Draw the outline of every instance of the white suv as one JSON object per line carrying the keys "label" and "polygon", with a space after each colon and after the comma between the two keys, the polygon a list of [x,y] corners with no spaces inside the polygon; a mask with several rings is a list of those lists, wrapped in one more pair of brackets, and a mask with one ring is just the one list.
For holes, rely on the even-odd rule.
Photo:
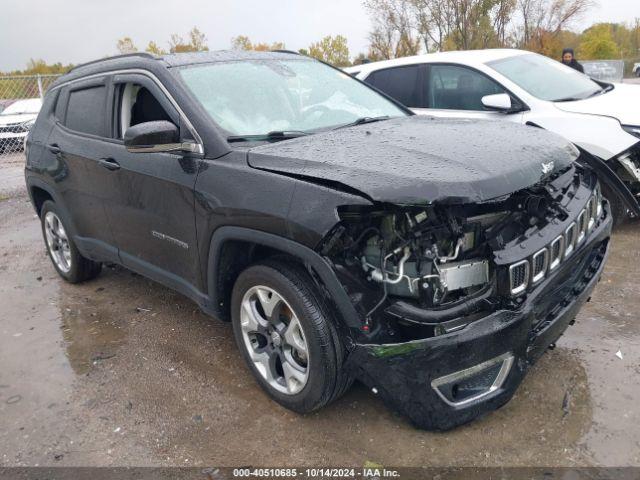
{"label": "white suv", "polygon": [[596,81],[558,62],[534,53],[512,49],[495,49],[471,51],[455,51],[409,57],[360,65],[345,69],[348,73],[368,83],[412,109],[415,113],[437,117],[487,119],[517,122],[546,129],[561,135],[593,156],[602,178],[611,177],[609,184],[612,203],[619,207],[620,219],[628,209],[638,216],[640,208],[637,200],[640,196],[640,112],[637,107],[640,102],[640,86]]}
{"label": "white suv", "polygon": [[24,141],[29,131],[33,125],[41,107],[41,101],[38,97],[37,99],[23,99],[13,102],[0,113],[0,153],[7,152],[7,153],[22,150]]}

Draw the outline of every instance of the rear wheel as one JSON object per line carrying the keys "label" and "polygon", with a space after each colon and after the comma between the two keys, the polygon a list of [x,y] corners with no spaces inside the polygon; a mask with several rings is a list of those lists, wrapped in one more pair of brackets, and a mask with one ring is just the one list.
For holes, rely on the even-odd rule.
{"label": "rear wheel", "polygon": [[48,254],[57,272],[62,278],[71,283],[77,283],[94,278],[100,273],[101,263],[95,262],[86,258],[81,255],[71,237],[56,204],[49,200],[44,202],[40,214],[43,235]]}
{"label": "rear wheel", "polygon": [[261,386],[272,398],[285,407],[300,413],[309,412],[320,408],[342,395],[351,384],[351,378],[344,372],[343,365],[345,350],[339,338],[330,314],[319,300],[315,286],[306,271],[295,265],[277,261],[249,267],[238,277],[232,295],[232,318],[235,340],[248,366]]}

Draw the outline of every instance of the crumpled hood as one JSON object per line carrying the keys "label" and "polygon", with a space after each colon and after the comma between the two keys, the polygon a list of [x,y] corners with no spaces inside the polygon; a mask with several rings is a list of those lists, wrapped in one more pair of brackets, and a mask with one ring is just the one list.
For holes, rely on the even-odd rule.
{"label": "crumpled hood", "polygon": [[562,138],[549,132],[508,122],[458,119],[436,119],[429,117],[412,116],[336,130],[252,148],[248,153],[248,162],[252,167],[308,179],[329,185],[335,182],[359,191],[373,200],[401,204],[422,204],[430,202],[473,203],[497,198],[531,186],[545,178],[553,172],[569,166],[577,156],[577,150]]}
{"label": "crumpled hood", "polygon": [[606,93],[582,100],[570,102],[559,102],[555,103],[557,108],[567,112],[597,115],[612,117],[618,120],[624,125],[640,125],[640,85],[614,84],[614,89]]}

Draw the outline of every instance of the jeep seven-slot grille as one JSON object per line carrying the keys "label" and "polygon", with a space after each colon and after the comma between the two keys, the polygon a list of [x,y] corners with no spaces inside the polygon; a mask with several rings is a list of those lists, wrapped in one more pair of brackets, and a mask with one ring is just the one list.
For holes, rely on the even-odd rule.
{"label": "jeep seven-slot grille", "polygon": [[550,244],[550,250],[549,271],[554,270],[561,262],[564,249],[564,235],[560,235]]}
{"label": "jeep seven-slot grille", "polygon": [[510,266],[509,269],[510,285],[510,289],[513,294],[517,294],[523,292],[526,288],[528,283],[529,271],[529,264],[528,260],[524,260]]}
{"label": "jeep seven-slot grille", "polygon": [[566,230],[564,236],[565,240],[565,244],[564,259],[568,258],[573,252],[575,247],[575,243],[577,238],[577,227],[576,222],[572,222]]}
{"label": "jeep seven-slot grille", "polygon": [[563,234],[558,236],[546,247],[536,252],[529,258],[511,264],[508,269],[509,281],[509,288],[511,295],[518,295],[526,291],[529,285],[534,285],[542,281],[548,273],[556,269],[563,260],[567,259],[582,242],[595,225],[602,211],[602,199],[601,192],[598,186],[584,208],[580,212],[576,218],[565,230]]}
{"label": "jeep seven-slot grille", "polygon": [[544,248],[536,253],[533,257],[532,264],[532,283],[536,283],[543,279],[546,273],[547,266],[548,260],[548,249]]}

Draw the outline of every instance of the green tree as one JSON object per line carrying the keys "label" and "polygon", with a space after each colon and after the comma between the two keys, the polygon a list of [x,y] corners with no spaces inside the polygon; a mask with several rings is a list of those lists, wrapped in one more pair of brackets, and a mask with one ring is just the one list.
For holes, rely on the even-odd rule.
{"label": "green tree", "polygon": [[12,73],[23,75],[34,75],[39,74],[43,75],[50,74],[62,74],[67,72],[73,68],[73,64],[64,65],[59,62],[52,64],[47,64],[43,59],[30,59],[25,70]]}
{"label": "green tree", "polygon": [[584,31],[581,37],[578,52],[579,59],[614,59],[619,58],[620,53],[619,48],[613,38],[611,24],[597,24]]}
{"label": "green tree", "polygon": [[274,42],[270,44],[266,43],[252,43],[249,37],[244,35],[239,35],[231,39],[231,43],[232,49],[237,50],[247,50],[263,51],[282,50],[286,48],[284,42]]}
{"label": "green tree", "polygon": [[117,41],[117,49],[120,54],[128,54],[133,53],[138,51],[137,47],[134,44],[130,37],[123,37]]}
{"label": "green tree", "polygon": [[150,41],[147,46],[145,50],[147,52],[156,55],[165,55],[167,52],[163,49],[159,47],[155,41]]}
{"label": "green tree", "polygon": [[240,35],[232,38],[231,43],[232,49],[237,50],[252,50],[253,46],[251,41],[248,36]]}
{"label": "green tree", "polygon": [[189,39],[187,41],[181,36],[177,34],[172,34],[169,41],[169,52],[174,53],[193,52],[208,51],[209,49],[206,43],[206,36],[197,27],[193,27],[188,35]]}
{"label": "green tree", "polygon": [[310,56],[326,62],[338,67],[350,66],[349,55],[349,50],[346,37],[340,35],[334,36],[327,36],[318,42],[311,44],[308,49]]}
{"label": "green tree", "polygon": [[208,51],[209,49],[206,43],[206,37],[195,25],[189,33],[190,40],[190,44],[194,51]]}
{"label": "green tree", "polygon": [[420,48],[420,38],[416,24],[418,20],[414,6],[411,0],[365,0],[364,5],[370,15],[374,27],[369,34],[370,43],[368,57],[375,61],[419,54]]}

